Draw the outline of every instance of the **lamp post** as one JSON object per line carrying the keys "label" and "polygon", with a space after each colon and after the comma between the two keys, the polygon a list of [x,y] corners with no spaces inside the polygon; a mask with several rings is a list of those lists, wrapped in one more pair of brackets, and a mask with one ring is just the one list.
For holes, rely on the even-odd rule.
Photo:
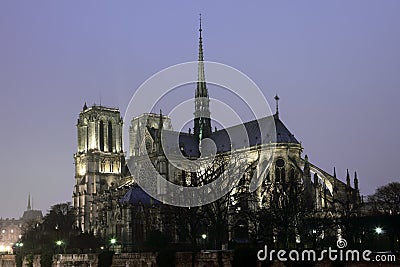
{"label": "lamp post", "polygon": [[21,251],[22,247],[23,247],[23,243],[22,242],[19,242],[15,243],[16,252],[17,251]]}
{"label": "lamp post", "polygon": [[64,243],[62,240],[58,240],[57,239],[56,244],[58,248],[58,251],[61,255],[62,250],[61,246],[62,247]]}
{"label": "lamp post", "polygon": [[206,240],[207,236],[204,232],[201,236],[203,240],[204,251],[206,248]]}
{"label": "lamp post", "polygon": [[379,235],[383,233],[383,229],[382,228],[378,226],[378,227],[375,228],[375,233]]}
{"label": "lamp post", "polygon": [[112,245],[112,249],[115,253],[114,249],[115,251],[114,245],[115,245],[117,241],[116,238],[112,238],[110,240],[110,244]]}

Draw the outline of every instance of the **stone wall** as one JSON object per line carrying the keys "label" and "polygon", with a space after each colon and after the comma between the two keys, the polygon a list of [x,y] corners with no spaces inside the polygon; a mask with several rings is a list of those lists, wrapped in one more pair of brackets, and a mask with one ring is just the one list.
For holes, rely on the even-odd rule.
{"label": "stone wall", "polygon": [[[194,266],[197,267],[219,267],[218,260],[218,252],[201,252],[197,253],[185,252],[177,252],[175,255],[175,266],[182,267],[192,267],[192,261],[194,256]],[[233,252],[227,251],[222,251],[220,257],[221,255],[222,266],[227,267],[232,266],[233,256]]]}
{"label": "stone wall", "polygon": [[75,266],[93,267],[98,265],[98,255],[96,254],[58,254],[53,256],[53,267]]}
{"label": "stone wall", "polygon": [[146,253],[127,253],[117,254],[113,256],[112,267],[156,267],[156,261],[157,253],[148,252]]}
{"label": "stone wall", "polygon": [[[194,267],[218,267],[218,252],[211,251],[213,252],[201,252],[197,253],[185,252],[178,252],[168,260],[174,260],[177,267],[192,267],[192,260],[194,256]],[[111,267],[157,267],[157,253],[148,252],[146,253],[125,253],[113,255],[113,258]],[[61,254],[53,256],[53,267],[57,267],[72,266],[76,267],[80,266],[89,267],[93,267],[98,266],[98,254]],[[378,265],[374,265],[374,263],[360,262],[351,262],[340,264],[325,261],[316,263],[315,267],[328,267],[337,266],[354,267],[381,266],[386,267],[399,266],[400,259],[400,255],[396,253],[396,262],[391,262],[381,263]],[[15,255],[0,255],[0,267],[16,267]],[[225,251],[221,253],[222,266],[227,267],[232,266],[233,258],[233,251]],[[40,267],[40,255],[36,255],[29,259],[24,258],[24,266],[27,266],[29,261],[32,261],[33,267]],[[270,266],[275,267],[283,267],[285,266],[283,262],[276,261]],[[261,262],[257,262],[257,266],[261,266]]]}
{"label": "stone wall", "polygon": [[[112,267],[157,267],[157,253],[147,252],[143,253],[128,253],[114,254],[112,262]],[[201,267],[205,266],[210,267],[218,267],[218,252],[202,252],[193,254],[190,252],[178,252],[174,255],[176,256],[170,255],[175,258],[175,266],[181,267],[192,266],[192,258],[194,255],[195,267]],[[98,254],[58,254],[53,257],[53,267],[76,266],[93,267],[98,265]],[[231,252],[222,252],[221,256],[222,258],[223,266],[231,266],[233,255]],[[40,267],[40,257],[34,257],[34,267]],[[174,259],[165,259],[169,261]],[[10,266],[4,266],[7,267],[12,267]]]}
{"label": "stone wall", "polygon": [[16,266],[15,255],[0,255],[0,267],[14,267]]}

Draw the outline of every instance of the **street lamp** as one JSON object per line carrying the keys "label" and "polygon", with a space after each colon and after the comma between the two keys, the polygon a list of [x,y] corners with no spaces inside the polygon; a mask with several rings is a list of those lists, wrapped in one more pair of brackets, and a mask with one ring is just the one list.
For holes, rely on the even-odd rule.
{"label": "street lamp", "polygon": [[114,250],[114,245],[116,244],[117,240],[116,238],[112,238],[110,239],[110,243],[112,246],[112,250]]}
{"label": "street lamp", "polygon": [[59,253],[61,254],[62,250],[61,251],[61,246],[65,243],[61,240],[58,240],[55,242],[58,248]]}
{"label": "street lamp", "polygon": [[383,233],[383,229],[382,228],[378,226],[378,227],[375,228],[375,233],[379,235]]}
{"label": "street lamp", "polygon": [[207,236],[204,232],[201,236],[201,237],[203,240],[204,251],[206,248],[206,240]]}

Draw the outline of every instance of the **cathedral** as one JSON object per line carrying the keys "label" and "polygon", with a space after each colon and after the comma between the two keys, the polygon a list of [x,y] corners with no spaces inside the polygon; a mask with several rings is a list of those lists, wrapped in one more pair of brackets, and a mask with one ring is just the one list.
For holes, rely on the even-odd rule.
{"label": "cathedral", "polygon": [[[105,238],[116,238],[121,249],[131,246],[137,247],[145,243],[150,233],[156,231],[167,234],[171,243],[179,243],[182,239],[176,224],[171,226],[171,210],[169,205],[162,200],[165,189],[162,185],[157,185],[157,199],[150,197],[137,183],[138,176],[143,175],[140,156],[147,155],[159,174],[168,181],[186,187],[204,185],[218,178],[233,153],[239,157],[237,167],[245,171],[242,178],[228,194],[226,219],[228,227],[223,243],[250,237],[256,230],[256,225],[241,215],[244,210],[255,212],[262,209],[267,211],[282,210],[290,203],[298,202],[296,194],[301,191],[301,201],[314,216],[321,217],[328,216],[335,217],[340,216],[337,210],[337,203],[345,203],[350,207],[355,206],[361,202],[356,173],[352,186],[349,172],[344,183],[336,177],[336,171],[332,174],[316,166],[307,156],[302,155],[303,147],[282,121],[279,115],[279,97],[275,96],[276,106],[275,113],[268,117],[246,122],[242,125],[234,126],[225,129],[213,130],[210,116],[209,95],[205,77],[202,32],[201,23],[199,33],[198,78],[195,91],[193,132],[175,132],[172,126],[171,118],[163,114],[147,113],[131,119],[129,127],[129,151],[124,152],[122,144],[122,119],[119,109],[95,105],[89,107],[85,104],[79,115],[77,125],[78,149],[74,156],[75,166],[75,182],[73,192],[73,206],[76,211],[76,226],[84,232],[90,232]],[[196,170],[189,172],[180,169],[165,156],[169,135],[179,138],[179,154],[190,160],[198,159],[202,156],[207,158],[207,153],[201,146],[204,139],[213,140],[216,150],[214,165],[210,172]],[[231,142],[230,134],[239,133],[243,125],[249,142],[247,147]],[[251,197],[244,198],[238,193],[246,191],[255,174],[262,178]],[[135,169],[128,168],[128,159],[137,159]],[[276,230],[270,229],[272,241],[277,239]],[[341,230],[339,226],[334,232],[340,236]],[[270,135],[272,124],[274,128],[274,136]],[[203,228],[204,236],[208,236],[207,229]],[[262,218],[265,222],[268,225],[268,218]],[[268,136],[262,136],[262,132],[266,132]]]}

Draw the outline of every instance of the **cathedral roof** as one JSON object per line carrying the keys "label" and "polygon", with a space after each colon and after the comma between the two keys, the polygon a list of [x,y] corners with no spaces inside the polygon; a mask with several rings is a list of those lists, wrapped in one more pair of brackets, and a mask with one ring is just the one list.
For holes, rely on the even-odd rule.
{"label": "cathedral roof", "polygon": [[[243,147],[243,144],[231,144],[230,139],[237,140],[243,140],[244,144],[243,129],[243,125],[247,133],[249,144],[250,146],[254,146],[260,144],[261,134],[264,135],[262,139],[264,143],[291,143],[300,144],[294,136],[277,116],[273,116],[273,121],[271,115],[270,117],[265,117],[259,120],[254,120],[247,122],[242,125],[238,125],[234,126],[214,132],[212,134],[210,138],[213,139],[217,146],[217,151],[222,152],[229,151],[231,147],[239,149],[239,148]],[[273,131],[273,127],[272,122],[275,124],[276,136]],[[232,138],[228,138],[230,134]],[[262,131],[259,131],[261,127]]]}
{"label": "cathedral roof", "polygon": [[300,144],[299,142],[284,124],[279,118],[274,117],[275,119],[275,123],[277,138],[277,143],[291,143]]}
{"label": "cathedral roof", "polygon": [[[254,120],[247,122],[242,125],[237,125],[216,131],[211,133],[210,138],[213,140],[217,147],[217,153],[223,153],[231,150],[231,148],[236,149],[244,148],[245,142],[245,136],[247,132],[249,145],[254,146],[260,144],[261,136],[261,132],[262,132],[264,143],[286,143],[299,144],[299,142],[279,118],[278,116],[269,116],[258,120]],[[194,157],[198,157],[198,146],[194,134],[165,130],[163,135],[165,143],[167,147],[163,147],[167,150],[180,150],[185,156]],[[152,128],[148,128],[149,132],[154,139],[158,136],[158,129]],[[179,139],[179,148],[169,147],[169,144],[177,144],[176,139]],[[273,131],[273,121],[275,125],[276,135]],[[231,143],[231,140],[237,140],[238,143]],[[260,126],[264,130],[260,131]]]}
{"label": "cathedral roof", "polygon": [[146,206],[155,204],[157,205],[161,203],[159,201],[154,199],[147,194],[141,187],[137,186],[133,186],[119,201],[121,202],[119,203],[128,203],[133,205],[137,205],[141,204]]}

